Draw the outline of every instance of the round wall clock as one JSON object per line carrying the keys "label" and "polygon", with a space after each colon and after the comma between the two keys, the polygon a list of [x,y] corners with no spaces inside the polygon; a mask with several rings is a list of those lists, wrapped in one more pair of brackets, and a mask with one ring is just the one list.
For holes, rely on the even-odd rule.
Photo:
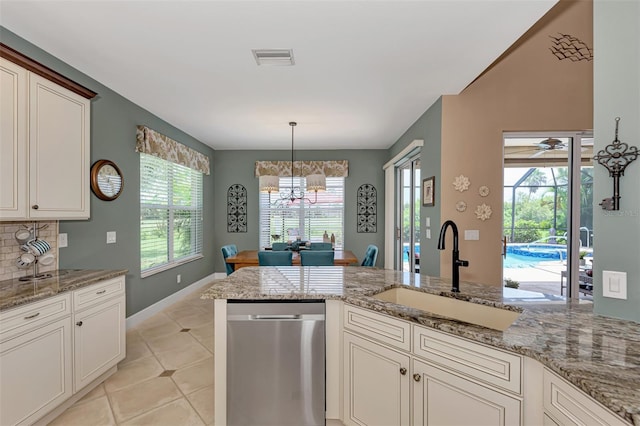
{"label": "round wall clock", "polygon": [[91,181],[91,188],[95,195],[101,200],[110,201],[114,200],[122,193],[124,182],[122,174],[119,168],[111,161],[102,159],[97,161],[92,165],[90,177]]}

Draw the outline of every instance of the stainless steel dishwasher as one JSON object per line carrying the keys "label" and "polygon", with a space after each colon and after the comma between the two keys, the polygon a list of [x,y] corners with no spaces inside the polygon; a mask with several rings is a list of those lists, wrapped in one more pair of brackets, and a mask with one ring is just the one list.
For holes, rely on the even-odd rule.
{"label": "stainless steel dishwasher", "polygon": [[253,302],[228,300],[227,309],[227,424],[231,426],[312,426],[325,424],[325,305],[323,301],[268,302],[258,301]]}

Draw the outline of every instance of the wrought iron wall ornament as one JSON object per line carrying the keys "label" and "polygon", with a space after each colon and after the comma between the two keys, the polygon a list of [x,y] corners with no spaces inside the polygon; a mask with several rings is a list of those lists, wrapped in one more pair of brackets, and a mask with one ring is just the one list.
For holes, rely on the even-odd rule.
{"label": "wrought iron wall ornament", "polygon": [[579,39],[568,34],[560,34],[557,36],[548,36],[553,40],[550,49],[553,55],[557,57],[560,60],[568,59],[574,62],[581,61],[589,61],[593,60],[593,51],[586,43]]}
{"label": "wrought iron wall ornament", "polygon": [[613,197],[603,199],[600,204],[604,210],[619,210],[619,202],[620,198],[619,189],[619,180],[628,165],[638,158],[640,152],[636,146],[631,147],[626,143],[622,143],[618,138],[618,131],[620,118],[616,116],[615,137],[614,141],[592,158],[596,160],[609,171],[609,176],[613,178],[614,182],[614,192]]}
{"label": "wrought iron wall ornament", "polygon": [[358,188],[357,195],[357,233],[377,233],[377,192],[375,187],[370,184],[363,184]]}
{"label": "wrought iron wall ornament", "polygon": [[247,232],[247,192],[245,187],[240,184],[234,184],[229,187],[227,194],[227,224],[228,232],[233,233],[242,233]]}

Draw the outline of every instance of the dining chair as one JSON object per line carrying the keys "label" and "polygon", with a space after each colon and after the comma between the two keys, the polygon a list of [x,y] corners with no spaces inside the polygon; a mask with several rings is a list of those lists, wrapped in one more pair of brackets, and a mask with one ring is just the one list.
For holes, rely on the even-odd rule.
{"label": "dining chair", "polygon": [[292,251],[259,251],[258,256],[259,266],[292,266]]}
{"label": "dining chair", "polygon": [[238,252],[237,247],[235,244],[231,244],[223,246],[222,247],[221,249],[226,268],[226,272],[228,276],[229,275],[234,272],[234,266],[235,265],[226,263],[226,261],[227,257],[235,255]]}
{"label": "dining chair", "polygon": [[360,266],[375,267],[376,262],[378,253],[378,247],[372,244],[367,247],[367,250],[364,257],[364,258]]}
{"label": "dining chair", "polygon": [[301,266],[334,266],[334,250],[307,250],[300,252]]}
{"label": "dining chair", "polygon": [[288,243],[284,242],[275,242],[273,243],[272,244],[272,250],[275,251],[283,251],[287,249],[288,247]]}
{"label": "dining chair", "polygon": [[328,243],[322,242],[323,243],[317,242],[311,242],[309,249],[312,250],[333,250],[332,243]]}

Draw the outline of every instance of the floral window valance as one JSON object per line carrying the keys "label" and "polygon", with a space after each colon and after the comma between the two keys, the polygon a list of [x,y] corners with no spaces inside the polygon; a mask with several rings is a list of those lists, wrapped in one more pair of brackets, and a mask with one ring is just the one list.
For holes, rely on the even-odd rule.
{"label": "floral window valance", "polygon": [[210,175],[210,162],[207,156],[168,137],[145,126],[138,125],[136,135],[136,152],[140,152],[158,157],[170,162],[184,166],[200,172],[206,175]]}
{"label": "floral window valance", "polygon": [[[308,176],[314,174],[323,174],[327,177],[348,177],[348,160],[332,160],[330,161],[294,161],[294,176]],[[291,176],[291,161],[255,161],[255,176],[259,177],[263,175],[267,175],[283,177]]]}

